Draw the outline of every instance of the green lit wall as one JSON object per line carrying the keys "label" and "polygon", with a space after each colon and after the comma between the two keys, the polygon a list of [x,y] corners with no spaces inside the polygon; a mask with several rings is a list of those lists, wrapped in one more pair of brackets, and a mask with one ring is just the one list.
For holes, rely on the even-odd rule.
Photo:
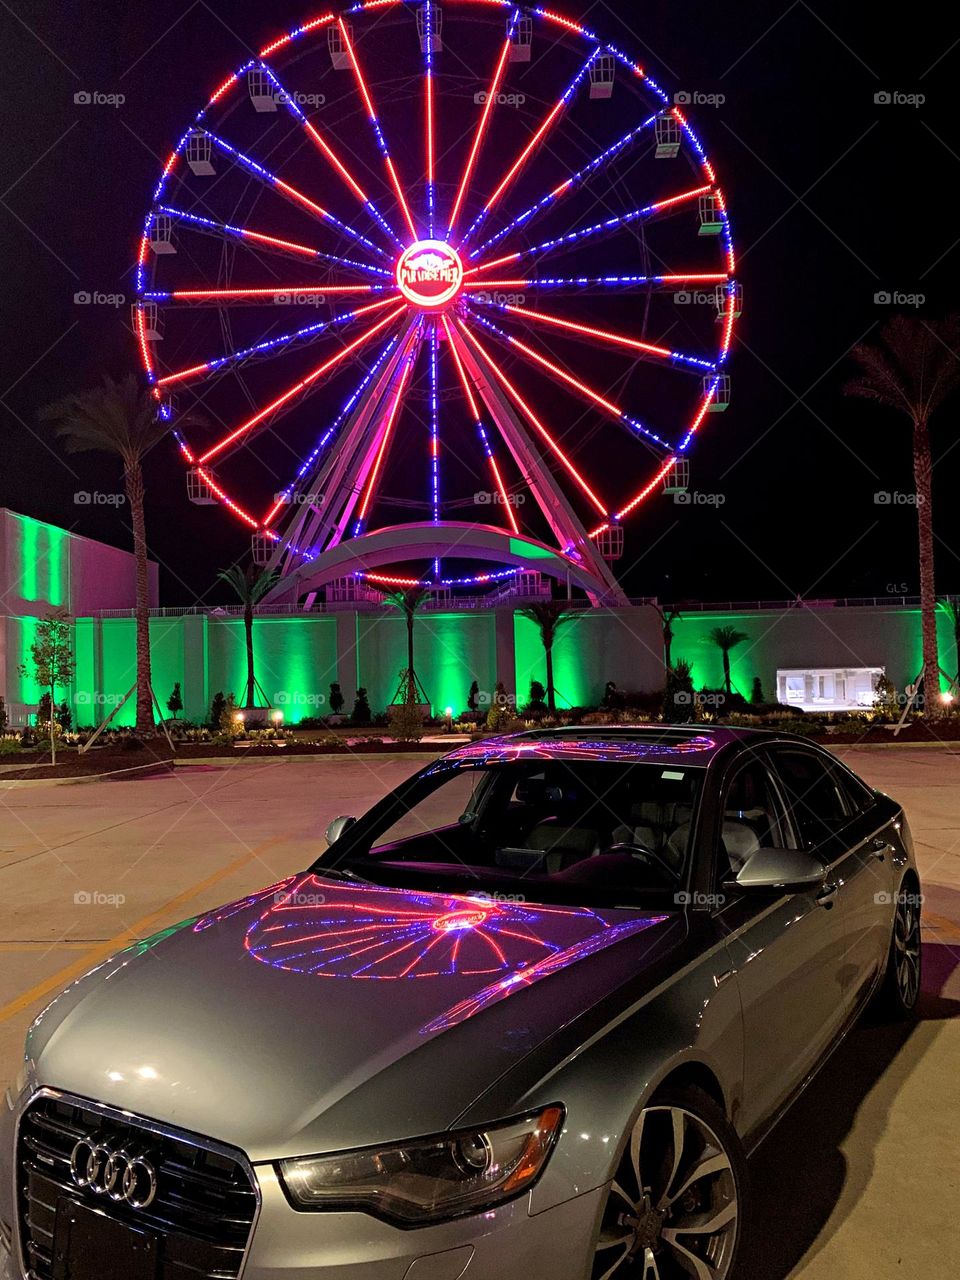
{"label": "green lit wall", "polygon": [[[662,665],[659,627],[654,610],[647,608],[630,608],[621,610],[595,610],[583,613],[560,628],[554,646],[554,679],[558,707],[597,705],[602,697],[606,683],[612,680],[623,690],[647,691],[662,683]],[[517,613],[514,620],[516,651],[516,692],[521,705],[528,699],[531,680],[546,682],[545,657],[538,624]]]}
{"label": "green lit wall", "polygon": [[[435,714],[443,714],[448,706],[457,714],[465,710],[470,686],[474,680],[491,694],[496,682],[495,615],[492,611],[472,611],[468,613],[425,613],[418,615],[415,624],[415,665]],[[394,615],[358,615],[359,681],[367,688],[371,707],[375,713],[391,703],[397,689],[400,673],[407,665],[406,620],[398,613]]]}
{"label": "green lit wall", "polygon": [[7,602],[19,600],[25,604],[56,608],[68,605],[70,598],[70,535],[57,527],[6,511],[7,571],[9,586],[5,591]]}
{"label": "green lit wall", "polygon": [[[254,624],[255,674],[270,703],[283,712],[286,723],[294,724],[307,717],[328,714],[329,683],[337,679],[337,619],[330,615],[310,617],[257,617]],[[244,623],[241,619],[210,618],[208,677],[210,698],[217,692],[234,693],[238,702],[242,700],[247,679]]]}

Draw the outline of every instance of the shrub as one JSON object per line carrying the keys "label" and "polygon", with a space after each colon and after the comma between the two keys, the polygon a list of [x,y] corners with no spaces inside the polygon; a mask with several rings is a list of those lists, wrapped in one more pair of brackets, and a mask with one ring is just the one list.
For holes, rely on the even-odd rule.
{"label": "shrub", "polygon": [[226,699],[222,691],[218,691],[214,696],[211,706],[210,713],[209,726],[216,730],[220,728],[223,713],[226,706]]}
{"label": "shrub", "polygon": [[342,711],[344,704],[344,698],[340,684],[334,681],[330,686],[329,703],[331,714],[335,715],[339,715]]}
{"label": "shrub", "polygon": [[662,711],[663,719],[669,722],[688,723],[696,719],[697,710],[690,664],[681,658],[668,673],[664,694]]}
{"label": "shrub", "polygon": [[399,742],[419,741],[424,732],[424,725],[423,716],[419,703],[408,700],[396,708],[391,719],[391,733]]}
{"label": "shrub", "polygon": [[750,701],[753,706],[761,706],[764,702],[764,698],[762,684],[761,680],[759,676],[755,676],[753,680]]}
{"label": "shrub", "polygon": [[367,726],[371,724],[372,718],[367,689],[361,686],[357,691],[356,698],[351,718],[353,724],[361,726]]}

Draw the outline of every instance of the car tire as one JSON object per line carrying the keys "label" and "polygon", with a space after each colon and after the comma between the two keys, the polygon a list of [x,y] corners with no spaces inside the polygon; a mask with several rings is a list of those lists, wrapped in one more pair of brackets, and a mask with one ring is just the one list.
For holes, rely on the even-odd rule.
{"label": "car tire", "polygon": [[632,1128],[618,1170],[608,1190],[588,1280],[670,1280],[703,1274],[714,1280],[736,1280],[736,1260],[745,1229],[749,1195],[746,1160],[739,1137],[714,1099],[697,1086],[660,1089],[641,1111]]}
{"label": "car tire", "polygon": [[916,1013],[922,976],[921,897],[917,883],[908,880],[902,884],[898,893],[894,922],[884,976],[875,1001],[875,1010],[880,1017],[894,1021],[912,1019]]}

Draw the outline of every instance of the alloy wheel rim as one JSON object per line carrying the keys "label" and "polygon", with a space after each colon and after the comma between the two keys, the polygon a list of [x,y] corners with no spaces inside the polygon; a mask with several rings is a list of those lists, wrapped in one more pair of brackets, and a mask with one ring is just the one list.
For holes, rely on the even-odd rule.
{"label": "alloy wheel rim", "polygon": [[636,1122],[618,1174],[610,1189],[595,1253],[592,1280],[727,1280],[738,1236],[739,1212],[737,1190],[732,1162],[720,1138],[703,1119],[684,1108],[673,1106],[646,1107]]}
{"label": "alloy wheel rim", "polygon": [[895,919],[894,932],[894,960],[899,993],[904,1006],[911,1009],[918,998],[920,979],[920,921],[918,907],[901,894]]}

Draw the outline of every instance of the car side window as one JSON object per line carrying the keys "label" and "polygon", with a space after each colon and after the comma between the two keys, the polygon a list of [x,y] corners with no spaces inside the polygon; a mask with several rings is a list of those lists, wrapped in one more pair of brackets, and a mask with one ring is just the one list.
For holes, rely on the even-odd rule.
{"label": "car side window", "polygon": [[774,765],[786,792],[793,820],[804,844],[808,846],[820,844],[840,829],[859,811],[841,781],[840,770],[832,766],[830,761],[802,748],[775,747],[770,750]]}
{"label": "car side window", "polygon": [[387,828],[376,835],[372,852],[413,837],[429,835],[458,825],[462,817],[471,811],[475,794],[484,779],[484,775],[469,771],[458,771],[412,806]]}
{"label": "car side window", "polygon": [[797,842],[781,793],[764,762],[759,757],[735,767],[724,787],[718,854],[718,883],[735,877],[748,859],[761,848],[797,848]]}

